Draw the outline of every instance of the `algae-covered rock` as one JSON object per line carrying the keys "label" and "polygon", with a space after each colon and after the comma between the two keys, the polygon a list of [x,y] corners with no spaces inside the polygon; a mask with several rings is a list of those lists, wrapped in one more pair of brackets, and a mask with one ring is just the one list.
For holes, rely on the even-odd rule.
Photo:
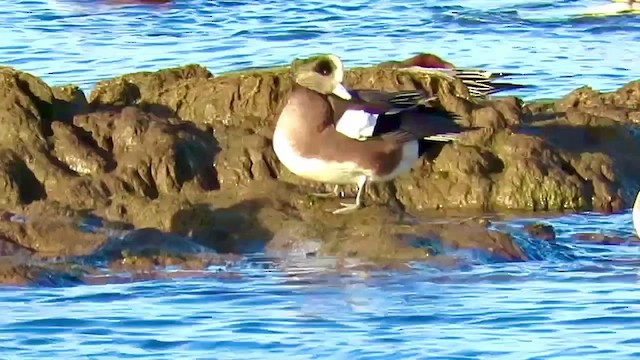
{"label": "algae-covered rock", "polygon": [[74,271],[65,271],[46,264],[34,263],[28,262],[23,259],[11,258],[0,258],[0,284],[18,286],[54,286],[76,284],[81,282],[81,274]]}
{"label": "algae-covered rock", "polygon": [[65,257],[72,256],[81,256],[91,254],[106,241],[106,236],[101,234],[94,234],[85,232],[74,226],[66,222],[44,220],[23,223],[19,222],[14,222],[0,221],[0,233],[2,234],[13,242],[42,256],[51,257],[61,256]]}
{"label": "algae-covered rock", "polygon": [[108,161],[100,150],[88,143],[83,142],[77,127],[60,122],[55,122],[52,125],[54,147],[53,152],[58,160],[65,164],[70,169],[79,174],[85,175],[98,174],[104,171],[108,163]]}
{"label": "algae-covered rock", "polygon": [[[538,108],[524,105],[519,99],[510,97],[486,101],[471,101],[462,82],[391,66],[375,66],[349,69],[345,74],[345,83],[351,87],[387,90],[422,89],[439,96],[442,107],[460,115],[468,124],[487,128],[489,135],[470,137],[463,145],[445,145],[440,155],[434,154],[436,169],[431,161],[417,164],[412,174],[398,178],[391,187],[386,184],[368,187],[368,199],[385,202],[397,197],[408,210],[451,207],[466,208],[560,209],[619,208],[627,199],[619,192],[620,184],[596,174],[581,173],[589,156],[582,151],[569,151],[553,145],[526,127],[544,132],[545,126],[532,123],[524,117],[538,115]],[[222,150],[215,158],[217,181],[224,188],[276,179],[287,181],[319,191],[327,190],[327,186],[297,178],[281,167],[271,149],[270,141],[275,119],[291,86],[291,80],[286,68],[279,68],[223,74],[215,77],[197,67],[188,66],[184,68],[132,74],[102,82],[91,98],[110,105],[135,104],[144,108],[152,105],[165,107],[180,118],[192,121],[201,129],[211,129]],[[555,110],[568,108],[568,104],[614,103],[614,100],[587,100],[588,96],[607,96],[585,92],[573,96],[576,100],[561,99]],[[140,95],[129,101],[114,100],[110,102],[101,97],[104,92],[115,94],[126,90],[123,83],[142,89]],[[452,146],[457,146],[455,163],[467,168],[460,171],[449,169],[450,150]],[[508,148],[527,148],[512,158]],[[627,99],[634,88],[627,85],[622,96]],[[468,169],[486,167],[491,161],[491,170],[473,171]],[[527,153],[555,154],[546,158]],[[614,132],[619,124],[605,123]],[[618,104],[628,104],[628,100],[619,100]],[[563,114],[556,114],[555,119],[563,119]],[[581,123],[601,122],[592,119]],[[121,100],[125,95],[112,96]]]}
{"label": "algae-covered rock", "polygon": [[4,149],[0,149],[0,205],[11,207],[32,202],[32,201],[41,199],[46,196],[43,187],[35,177],[22,158],[12,150]]}
{"label": "algae-covered rock", "polygon": [[[0,69],[0,205],[11,209],[34,203],[55,204],[78,211],[99,214],[107,219],[180,235],[180,239],[223,253],[248,252],[266,246],[274,250],[378,259],[423,259],[441,255],[415,245],[415,239],[436,239],[452,249],[481,248],[502,259],[522,260],[527,258],[509,237],[489,231],[484,226],[466,225],[457,231],[452,227],[398,225],[408,213],[420,217],[424,211],[565,210],[618,210],[630,206],[640,185],[640,168],[637,164],[640,142],[633,132],[640,113],[640,91],[635,81],[614,92],[602,93],[583,87],[556,101],[526,104],[517,98],[473,99],[462,81],[413,70],[403,62],[347,69],[344,82],[350,87],[386,90],[421,89],[438,96],[440,107],[460,115],[463,123],[481,128],[465,134],[457,144],[435,144],[410,172],[391,182],[367,186],[367,208],[345,217],[328,213],[337,206],[338,198],[312,198],[309,193],[331,190],[332,186],[301,179],[283,168],[274,153],[271,142],[275,121],[292,85],[287,67],[213,75],[201,65],[130,74],[99,82],[86,100],[83,92],[73,85],[51,88],[37,77],[9,68]],[[56,254],[62,256],[89,256],[107,241],[107,235],[92,234],[47,221],[22,224],[10,222],[0,223],[0,229],[9,242],[36,254]],[[141,267],[162,265],[184,255],[177,255],[170,260],[136,255]],[[153,236],[160,252],[170,246]],[[354,186],[340,186],[347,195],[353,195]],[[439,60],[422,56],[407,63]],[[125,258],[111,259],[120,267]]]}

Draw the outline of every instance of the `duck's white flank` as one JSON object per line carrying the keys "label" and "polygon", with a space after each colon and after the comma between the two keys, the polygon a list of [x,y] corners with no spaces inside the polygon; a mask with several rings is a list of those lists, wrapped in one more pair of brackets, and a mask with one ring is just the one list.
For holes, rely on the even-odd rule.
{"label": "duck's white flank", "polygon": [[632,219],[633,223],[636,233],[637,236],[640,237],[640,192],[638,192],[637,197],[636,197],[632,211]]}
{"label": "duck's white flank", "polygon": [[359,168],[357,164],[353,162],[338,162],[304,157],[296,151],[284,132],[276,127],[273,138],[273,145],[274,151],[281,163],[293,173],[301,177],[311,180],[334,184],[352,184],[356,182],[359,177],[363,175],[365,171]]}
{"label": "duck's white flank", "polygon": [[403,159],[398,167],[390,174],[380,177],[375,176],[370,170],[360,167],[357,163],[349,161],[345,162],[330,161],[314,158],[308,158],[303,156],[296,151],[287,137],[285,132],[280,129],[276,128],[273,138],[273,148],[281,163],[293,173],[301,177],[311,180],[334,184],[352,184],[357,183],[362,176],[366,176],[369,181],[377,182],[390,180],[402,173],[409,171],[418,158],[418,142],[414,141],[406,143],[403,148]]}

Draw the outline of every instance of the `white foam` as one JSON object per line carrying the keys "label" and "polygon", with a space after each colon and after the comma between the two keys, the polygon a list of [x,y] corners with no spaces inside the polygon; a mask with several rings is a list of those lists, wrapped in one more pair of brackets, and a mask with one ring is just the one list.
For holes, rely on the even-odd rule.
{"label": "white foam", "polygon": [[625,2],[615,2],[607,4],[596,6],[590,8],[584,13],[589,14],[611,15],[627,11],[640,11],[640,3],[637,2],[630,5]]}
{"label": "white foam", "polygon": [[637,236],[640,237],[640,193],[639,191],[635,200],[634,205],[632,209],[632,220],[636,233]]}

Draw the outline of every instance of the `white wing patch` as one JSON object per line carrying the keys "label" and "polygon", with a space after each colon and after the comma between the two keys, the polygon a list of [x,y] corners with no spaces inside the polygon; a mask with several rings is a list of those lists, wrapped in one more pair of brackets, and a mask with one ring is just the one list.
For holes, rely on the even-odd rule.
{"label": "white wing patch", "polygon": [[363,140],[367,137],[372,136],[379,115],[369,113],[363,110],[347,110],[339,120],[336,125],[336,130],[341,133],[351,138],[359,140]]}

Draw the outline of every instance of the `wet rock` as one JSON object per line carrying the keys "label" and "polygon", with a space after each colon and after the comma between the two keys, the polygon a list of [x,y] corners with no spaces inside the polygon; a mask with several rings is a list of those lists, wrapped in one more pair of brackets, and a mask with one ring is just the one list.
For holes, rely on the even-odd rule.
{"label": "wet rock", "polygon": [[589,87],[583,87],[575,90],[563,98],[557,101],[555,105],[555,111],[560,112],[578,109],[588,114],[607,119],[624,122],[629,121],[629,113],[635,113],[640,107],[640,81],[633,81],[626,84],[619,89],[615,91],[607,93],[602,93]]}
{"label": "wet rock", "polygon": [[555,241],[555,232],[553,226],[548,224],[538,223],[529,224],[525,225],[524,229],[528,234],[531,237],[538,240],[547,241]]}
{"label": "wet rock", "polygon": [[55,198],[57,190],[66,188],[62,184],[73,179],[74,172],[52,154],[48,138],[53,135],[52,124],[57,121],[67,121],[75,111],[83,111],[83,93],[71,89],[58,88],[54,92],[41,80],[31,75],[5,67],[0,67],[0,126],[3,130],[0,134],[0,152],[2,152],[0,170],[0,197],[5,203],[16,205],[27,204],[32,201],[47,198]]}
{"label": "wet rock", "polygon": [[0,126],[3,130],[0,136],[0,146],[10,146],[18,142],[26,144],[43,144],[45,134],[50,127],[50,123],[53,112],[52,106],[53,95],[49,87],[37,77],[5,67],[0,67]]}
{"label": "wet rock", "polygon": [[552,148],[547,145],[542,138],[529,135],[503,133],[495,137],[493,147],[496,154],[504,165],[504,170],[496,176],[492,201],[499,207],[514,209],[547,210],[578,209],[588,207],[592,195],[586,183],[581,179],[573,168]]}
{"label": "wet rock", "polygon": [[186,238],[170,234],[164,233],[158,229],[148,228],[143,228],[134,230],[121,237],[112,238],[102,244],[100,248],[93,252],[93,256],[97,256],[106,259],[112,259],[118,257],[147,257],[159,255],[178,255],[182,254],[189,255],[195,255],[207,252],[206,248],[193,242]]}
{"label": "wet rock", "polygon": [[75,115],[84,113],[88,111],[88,102],[84,93],[77,85],[66,85],[62,86],[58,86],[50,87],[53,95],[53,102],[55,111],[54,118],[55,119],[62,122],[69,123]]}
{"label": "wet rock", "polygon": [[65,271],[50,265],[27,262],[22,259],[14,257],[0,257],[0,284],[16,286],[66,286],[81,283],[81,278],[82,272],[75,270],[70,267]]}
{"label": "wet rock", "polygon": [[[206,68],[198,65],[188,65],[183,67],[162,70],[157,72],[142,72],[124,75],[110,80],[98,82],[89,95],[89,102],[91,109],[97,109],[101,107],[139,105],[147,110],[152,110],[160,108],[170,109],[174,111],[181,110],[183,106],[189,106],[197,99],[207,97],[188,90],[203,83],[202,81],[213,77]],[[182,117],[188,121],[191,117]]]}
{"label": "wet rock", "polygon": [[456,250],[465,249],[471,250],[476,249],[483,251],[491,258],[497,261],[523,261],[529,259],[526,255],[509,234],[497,231],[490,230],[474,221],[465,221],[460,223],[454,222],[431,223],[423,225],[427,239],[438,239],[440,242],[440,249],[436,253],[450,249]]}
{"label": "wet rock", "polygon": [[240,259],[231,255],[220,255],[188,238],[169,233],[165,233],[157,229],[149,228],[143,228],[132,231],[121,237],[112,237],[91,256],[108,262],[110,270],[134,272],[152,272],[171,267],[175,267],[187,270],[205,270],[212,265],[226,266]]}
{"label": "wet rock", "polygon": [[214,164],[214,157],[218,150],[217,144],[212,134],[204,132],[188,122],[181,122],[171,118],[161,118],[151,113],[141,111],[137,108],[128,106],[118,111],[112,110],[102,111],[74,118],[74,124],[92,136],[97,146],[111,162],[117,164],[110,179],[102,182],[103,187],[109,188],[111,194],[123,192],[139,195],[154,199],[163,194],[179,193],[186,182],[195,181],[201,191],[212,190],[218,186]]}
{"label": "wet rock", "polygon": [[580,233],[575,235],[574,234],[574,238],[579,241],[587,242],[595,244],[606,245],[619,245],[628,244],[631,242],[635,242],[638,240],[635,238],[625,238],[618,236],[612,236],[599,233]]}
{"label": "wet rock", "polygon": [[87,255],[92,253],[106,241],[106,236],[101,234],[94,234],[85,232],[74,226],[70,222],[51,221],[44,220],[42,221],[12,222],[4,221],[0,222],[0,234],[3,234],[10,241],[43,257],[67,257]]}
{"label": "wet rock", "polygon": [[13,207],[22,204],[27,204],[45,197],[45,192],[43,187],[21,157],[12,150],[4,149],[0,149],[0,205]]}
{"label": "wet rock", "polygon": [[33,250],[23,247],[19,245],[14,242],[7,236],[1,233],[0,234],[0,258],[3,257],[8,256],[25,257],[30,256],[33,252]]}
{"label": "wet rock", "polygon": [[[109,258],[114,267],[126,265],[145,270],[170,264],[188,264],[191,255],[182,246],[193,243],[221,253],[240,253],[261,250],[309,256],[332,255],[390,261],[423,260],[441,255],[427,248],[415,247],[416,238],[436,239],[451,249],[480,249],[497,258],[517,261],[527,258],[506,234],[488,231],[484,225],[438,226],[399,225],[408,213],[420,217],[425,212],[461,209],[466,211],[521,210],[617,210],[630,206],[640,185],[640,169],[637,165],[640,141],[633,131],[640,106],[637,81],[608,94],[581,88],[559,100],[527,104],[516,98],[473,100],[462,82],[413,71],[406,64],[429,64],[443,60],[421,55],[407,62],[349,69],[345,74],[347,86],[385,90],[422,89],[439,97],[440,106],[461,116],[463,123],[482,128],[464,135],[459,143],[434,145],[425,158],[416,163],[412,171],[389,183],[367,186],[367,208],[348,216],[334,216],[326,211],[334,209],[340,200],[311,198],[308,193],[329,190],[332,186],[299,179],[281,166],[272,149],[271,141],[275,120],[292,85],[286,67],[214,75],[199,65],[126,75],[99,83],[86,100],[82,91],[73,86],[51,88],[36,77],[7,68],[0,69],[0,206],[14,208],[58,206],[73,212],[93,213],[138,228],[154,228],[162,234],[142,230],[149,252],[122,256],[127,246],[115,247]],[[89,234],[44,217],[26,223],[0,222],[0,232],[12,243],[38,255],[89,256],[109,242],[105,234]],[[347,196],[354,195],[354,186],[341,186]],[[169,244],[167,232],[180,235]],[[532,234],[547,239],[549,233]]]}
{"label": "wet rock", "polygon": [[[384,90],[423,89],[439,96],[442,107],[459,114],[470,124],[487,128],[480,136],[469,136],[465,145],[474,149],[459,151],[460,162],[466,162],[478,171],[432,171],[430,161],[417,166],[413,175],[395,180],[394,186],[380,185],[370,187],[368,197],[375,202],[389,202],[397,198],[408,210],[455,207],[488,209],[493,208],[546,210],[602,208],[616,210],[628,201],[620,183],[582,170],[588,162],[584,149],[565,149],[547,140],[548,133],[543,125],[523,129],[523,116],[533,116],[539,110],[534,105],[523,109],[523,102],[513,97],[490,101],[471,101],[462,83],[422,74],[393,66],[351,68],[345,75],[345,82],[352,87],[366,87]],[[187,67],[150,73],[133,74],[102,83],[92,96],[102,104],[162,105],[182,119],[189,119],[202,129],[211,129],[223,150],[216,157],[216,168],[219,184],[226,189],[226,185],[249,184],[275,179],[287,181],[319,191],[327,187],[300,179],[281,168],[271,149],[270,140],[274,120],[291,85],[286,68],[280,68],[224,74],[214,77],[207,73]],[[581,93],[568,100],[559,100],[556,110],[574,107],[566,104],[596,103],[582,101],[593,94]],[[143,90],[130,101],[116,100],[128,97],[122,87],[125,83]],[[435,160],[442,164],[446,162],[436,153]],[[449,152],[446,148],[459,145],[447,145],[442,148],[444,155]],[[566,129],[579,135],[581,128]],[[483,169],[485,161],[491,163],[490,170]],[[105,91],[119,96],[104,97]],[[416,189],[431,196],[418,195]],[[610,128],[618,125],[608,122]],[[544,111],[555,110],[547,106]],[[560,114],[554,117],[566,119]],[[521,147],[527,150],[513,150]]]}
{"label": "wet rock", "polygon": [[52,126],[54,141],[54,153],[57,158],[72,170],[79,174],[87,175],[98,174],[104,171],[108,161],[93,147],[89,144],[82,142],[80,135],[79,137],[78,129],[64,123],[58,122],[54,122]]}
{"label": "wet rock", "polygon": [[310,238],[308,233],[303,225],[285,227],[274,234],[273,238],[268,243],[266,246],[266,251],[267,255],[281,257],[288,257],[292,256],[299,257],[312,257],[317,255],[322,246],[322,239],[316,238]]}

